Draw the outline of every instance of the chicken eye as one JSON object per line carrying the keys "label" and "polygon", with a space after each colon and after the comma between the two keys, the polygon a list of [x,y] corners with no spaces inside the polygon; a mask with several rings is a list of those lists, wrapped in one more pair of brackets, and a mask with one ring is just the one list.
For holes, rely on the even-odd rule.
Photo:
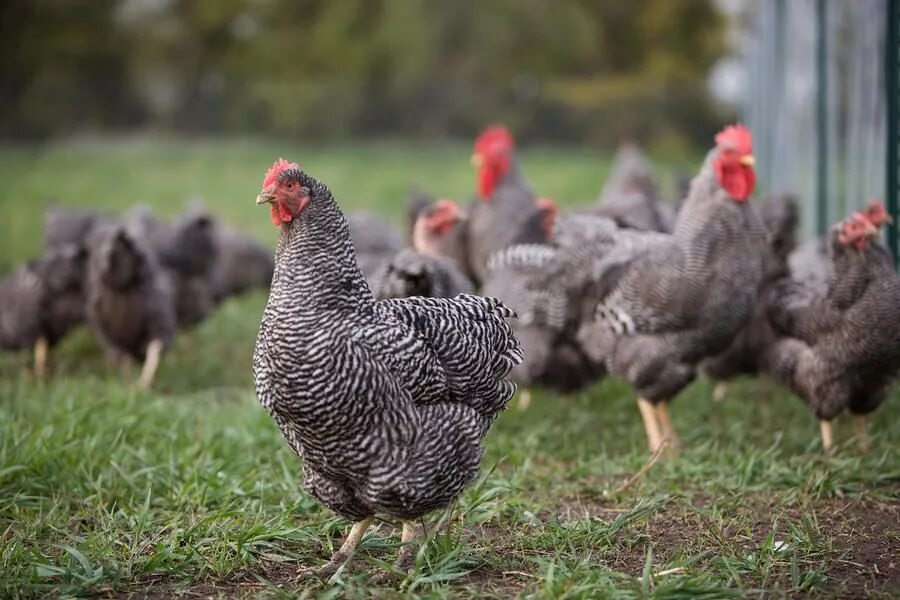
{"label": "chicken eye", "polygon": [[286,188],[288,191],[292,191],[293,190],[295,186],[295,182],[291,181],[290,181],[286,183]]}

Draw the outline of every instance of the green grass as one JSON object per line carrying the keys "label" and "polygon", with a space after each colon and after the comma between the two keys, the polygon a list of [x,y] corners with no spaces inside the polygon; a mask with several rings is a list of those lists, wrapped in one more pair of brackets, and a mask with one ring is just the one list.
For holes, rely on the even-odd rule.
{"label": "green grass", "polygon": [[[395,587],[375,590],[381,596],[685,598],[895,595],[900,592],[900,409],[896,396],[874,415],[872,452],[858,456],[849,423],[837,422],[838,453],[822,457],[815,423],[801,402],[781,390],[761,399],[756,381],[739,381],[724,404],[713,403],[710,383],[699,380],[676,401],[672,414],[687,448],[678,458],[662,460],[623,491],[616,490],[647,461],[643,431],[629,388],[611,379],[569,399],[539,393],[527,413],[512,409],[501,416],[488,438],[482,478],[451,509],[430,520],[431,541],[418,556],[417,570]],[[321,584],[290,580],[299,564],[320,564],[347,527],[299,488],[299,463],[255,399],[250,380],[249,358],[265,297],[264,293],[229,301],[197,329],[181,335],[163,363],[153,392],[139,392],[107,370],[98,347],[84,330],[72,336],[51,356],[55,376],[44,384],[27,376],[27,355],[0,355],[0,597],[117,596],[186,597],[287,596],[363,597],[373,593],[368,571],[391,559],[399,541],[392,523],[383,523],[363,541],[360,567]],[[186,142],[141,139],[0,150],[0,267],[4,270],[37,251],[43,199],[116,210],[144,200],[165,215],[176,213],[187,195],[203,195],[212,211],[272,243],[276,235],[265,212],[252,204],[264,171],[279,154],[296,161],[330,184],[346,208],[369,207],[398,218],[411,180],[448,197],[467,198],[472,182],[465,145],[405,146],[398,143],[333,147],[254,141]],[[539,191],[570,205],[594,200],[608,161],[598,153],[561,149],[539,149],[524,153],[524,168]]]}

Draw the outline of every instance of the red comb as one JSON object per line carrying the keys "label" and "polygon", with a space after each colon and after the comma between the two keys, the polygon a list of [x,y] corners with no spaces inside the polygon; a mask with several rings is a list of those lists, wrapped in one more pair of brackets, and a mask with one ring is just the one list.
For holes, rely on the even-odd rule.
{"label": "red comb", "polygon": [[864,214],[871,221],[873,225],[879,228],[888,223],[892,222],[891,216],[887,211],[885,206],[880,200],[873,198],[869,200],[869,205]]}
{"label": "red comb", "polygon": [[739,123],[738,124],[727,126],[715,136],[715,141],[717,146],[729,146],[740,154],[745,155],[752,154],[752,135],[749,129]]}
{"label": "red comb", "polygon": [[291,163],[280,157],[267,172],[264,179],[263,188],[266,188],[275,183],[279,175],[285,170],[291,168],[299,169],[299,165],[296,163]]}
{"label": "red comb", "polygon": [[507,128],[502,125],[492,125],[484,130],[478,137],[475,142],[474,149],[475,153],[487,155],[496,152],[510,152],[515,146],[515,141]]}

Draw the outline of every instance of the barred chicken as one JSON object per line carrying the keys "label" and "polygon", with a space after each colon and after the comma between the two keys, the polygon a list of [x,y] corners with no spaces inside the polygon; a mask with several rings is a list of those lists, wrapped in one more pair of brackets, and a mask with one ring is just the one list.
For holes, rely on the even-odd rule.
{"label": "barred chicken", "polygon": [[464,295],[451,299],[410,298],[375,301],[356,262],[348,224],[329,189],[293,164],[280,159],[267,173],[256,204],[269,204],[271,220],[281,230],[276,252],[276,270],[253,356],[253,375],[259,400],[276,422],[292,450],[302,458],[305,490],[332,510],[355,523],[343,545],[317,574],[332,574],[349,558],[377,513],[401,518],[404,544],[397,561],[400,569],[409,566],[413,557],[414,520],[453,501],[476,476],[482,455],[482,439],[516,388],[505,376],[521,359],[521,349],[505,320],[515,315],[496,299]]}
{"label": "barred chicken", "polygon": [[833,228],[829,235],[830,273],[824,293],[794,281],[773,290],[768,314],[776,330],[786,336],[774,345],[771,362],[774,376],[806,401],[819,421],[823,448],[827,452],[833,448],[832,421],[847,407],[854,416],[859,444],[864,451],[868,446],[866,419],[885,399],[890,386],[900,371],[900,277],[896,274],[891,253],[875,239],[878,229],[865,213],[856,213]]}
{"label": "barred chicken", "polygon": [[174,335],[177,321],[173,291],[149,244],[140,235],[123,224],[117,223],[97,228],[91,233],[87,283],[86,316],[87,322],[109,358],[118,361],[132,359],[144,362],[138,383],[145,388],[151,385],[162,354]]}
{"label": "barred chicken", "polygon": [[772,197],[760,205],[760,215],[768,233],[768,243],[765,251],[763,277],[750,320],[724,352],[704,361],[702,368],[705,375],[717,382],[713,397],[718,401],[722,401],[727,393],[727,382],[740,375],[755,375],[769,372],[769,353],[778,336],[768,321],[766,302],[773,288],[790,276],[788,258],[795,246],[796,230],[799,218],[797,201],[794,196],[785,194]]}
{"label": "barred chicken", "polygon": [[9,350],[34,349],[34,374],[41,379],[46,374],[49,349],[84,319],[84,294],[83,285],[86,263],[86,254],[83,248],[74,244],[62,243],[47,249],[41,257],[24,265],[0,281],[0,347]]}
{"label": "barred chicken", "polygon": [[85,248],[90,233],[97,226],[111,223],[116,219],[108,214],[86,209],[53,205],[45,211],[43,222],[43,239],[45,247],[50,248],[72,244]]}
{"label": "barred chicken", "polygon": [[382,273],[375,278],[377,287],[373,291],[378,298],[402,298],[414,296],[433,297],[452,297],[462,293],[474,293],[474,286],[461,270],[458,264],[445,254],[446,238],[458,230],[462,215],[456,203],[448,200],[439,200],[422,209],[413,227],[412,240],[413,247],[403,249],[391,258],[384,267]]}
{"label": "barred chicken", "polygon": [[727,127],[716,136],[716,145],[695,178],[672,235],[631,233],[622,237],[623,245],[614,244],[606,260],[612,265],[598,280],[593,295],[596,307],[590,317],[583,320],[577,338],[592,360],[603,360],[609,372],[627,380],[637,392],[638,404],[651,451],[656,452],[664,443],[674,450],[679,444],[669,413],[669,402],[694,379],[698,362],[725,350],[750,317],[763,271],[762,258],[766,235],[762,222],[748,201],[756,183],[750,131],[739,125]]}
{"label": "barred chicken", "polygon": [[500,126],[493,126],[486,129],[476,140],[472,160],[477,172],[477,199],[473,201],[469,210],[466,232],[467,252],[470,273],[476,283],[480,285],[485,281],[487,263],[491,255],[498,251],[515,244],[546,242],[546,235],[541,226],[541,220],[534,193],[522,174],[514,155],[515,143],[507,128]]}

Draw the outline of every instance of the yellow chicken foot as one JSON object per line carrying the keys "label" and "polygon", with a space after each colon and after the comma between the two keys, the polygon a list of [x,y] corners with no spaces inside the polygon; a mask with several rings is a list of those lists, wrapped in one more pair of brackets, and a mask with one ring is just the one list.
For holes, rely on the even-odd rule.
{"label": "yellow chicken foot", "polygon": [[639,396],[637,401],[643,422],[648,441],[649,448],[651,453],[656,452],[662,442],[662,437],[657,419],[657,413],[653,405],[647,400]]}
{"label": "yellow chicken foot", "polygon": [[831,420],[819,419],[820,433],[824,453],[831,453],[833,447],[832,428],[832,424]]}
{"label": "yellow chicken foot", "polygon": [[156,339],[149,342],[145,355],[145,360],[138,383],[139,387],[143,389],[148,389],[152,383],[156,371],[158,367],[161,355],[163,344],[161,340]]}
{"label": "yellow chicken foot", "polygon": [[861,453],[867,453],[869,450],[869,440],[867,422],[867,415],[861,414],[854,414],[853,417],[858,446]]}
{"label": "yellow chicken foot", "polygon": [[38,379],[43,379],[46,375],[46,370],[48,354],[49,344],[47,339],[43,337],[39,337],[35,342],[34,351],[34,365],[35,377]]}
{"label": "yellow chicken foot", "polygon": [[667,443],[667,450],[670,455],[676,455],[681,447],[681,443],[679,439],[672,423],[668,405],[668,401],[661,401],[654,407],[661,432],[663,442]]}
{"label": "yellow chicken foot", "polygon": [[526,411],[530,406],[532,399],[531,393],[530,389],[524,388],[520,391],[518,400],[517,409],[522,412]]}
{"label": "yellow chicken foot", "polygon": [[714,402],[721,403],[726,399],[729,387],[729,383],[725,381],[721,381],[716,383],[712,395]]}
{"label": "yellow chicken foot", "polygon": [[310,576],[314,576],[323,579],[329,578],[333,575],[343,566],[348,563],[353,553],[363,537],[365,532],[373,524],[374,517],[370,516],[354,524],[341,547],[333,553],[328,563],[321,567],[301,567],[298,571],[298,577],[302,579]]}
{"label": "yellow chicken foot", "polygon": [[[422,528],[413,521],[403,521],[403,525],[401,539],[401,546],[396,560],[394,564],[394,569],[402,574],[408,573],[414,566],[418,548],[414,541],[420,537]],[[380,573],[373,578],[373,583],[380,585],[384,585],[389,583],[394,580],[396,573],[393,571],[386,571]]]}

